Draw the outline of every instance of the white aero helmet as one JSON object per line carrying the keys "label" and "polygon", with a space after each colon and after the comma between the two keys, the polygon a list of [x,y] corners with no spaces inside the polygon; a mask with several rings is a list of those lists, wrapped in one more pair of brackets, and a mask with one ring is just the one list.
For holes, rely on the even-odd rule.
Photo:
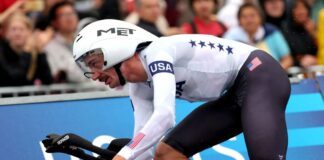
{"label": "white aero helmet", "polygon": [[92,73],[93,71],[84,59],[90,55],[94,55],[98,54],[102,59],[101,63],[99,64],[99,68],[97,63],[97,69],[105,70],[112,67],[133,56],[134,54],[141,46],[140,44],[148,43],[158,38],[158,37],[135,25],[127,22],[118,20],[107,19],[94,22],[88,25],[80,31],[78,35],[75,39],[73,47],[73,55],[74,59],[85,73]]}

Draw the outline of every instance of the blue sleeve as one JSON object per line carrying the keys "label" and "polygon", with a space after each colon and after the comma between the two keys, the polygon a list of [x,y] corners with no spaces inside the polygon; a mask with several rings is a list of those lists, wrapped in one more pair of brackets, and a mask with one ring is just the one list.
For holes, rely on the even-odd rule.
{"label": "blue sleeve", "polygon": [[281,33],[282,32],[277,31],[270,36],[272,37],[269,37],[269,47],[270,45],[272,49],[279,59],[286,56],[290,54],[290,49],[286,40]]}

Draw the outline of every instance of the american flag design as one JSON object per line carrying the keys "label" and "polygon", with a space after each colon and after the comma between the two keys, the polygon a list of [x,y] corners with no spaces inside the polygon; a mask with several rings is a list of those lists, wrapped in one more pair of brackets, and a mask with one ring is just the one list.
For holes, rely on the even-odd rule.
{"label": "american flag design", "polygon": [[250,71],[252,71],[262,64],[262,61],[257,57],[255,57],[247,66]]}
{"label": "american flag design", "polygon": [[140,133],[136,135],[136,137],[131,140],[128,145],[131,149],[135,148],[145,136],[145,134],[141,133]]}

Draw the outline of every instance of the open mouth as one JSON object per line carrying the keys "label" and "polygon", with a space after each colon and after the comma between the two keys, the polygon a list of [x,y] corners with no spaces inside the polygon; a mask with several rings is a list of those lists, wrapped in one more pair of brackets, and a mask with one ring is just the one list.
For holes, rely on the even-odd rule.
{"label": "open mouth", "polygon": [[99,78],[100,83],[101,82],[105,82],[103,83],[108,84],[110,78],[107,76],[103,76]]}
{"label": "open mouth", "polygon": [[107,85],[110,85],[111,81],[110,82],[110,78],[107,78],[105,81],[106,86]]}

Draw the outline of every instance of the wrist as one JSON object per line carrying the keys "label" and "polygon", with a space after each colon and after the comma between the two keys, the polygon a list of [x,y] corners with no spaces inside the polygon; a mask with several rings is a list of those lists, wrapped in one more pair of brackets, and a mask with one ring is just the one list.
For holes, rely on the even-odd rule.
{"label": "wrist", "polygon": [[125,146],[116,154],[118,155],[124,158],[124,159],[128,159],[132,156],[132,152],[131,148],[127,147],[129,146]]}

